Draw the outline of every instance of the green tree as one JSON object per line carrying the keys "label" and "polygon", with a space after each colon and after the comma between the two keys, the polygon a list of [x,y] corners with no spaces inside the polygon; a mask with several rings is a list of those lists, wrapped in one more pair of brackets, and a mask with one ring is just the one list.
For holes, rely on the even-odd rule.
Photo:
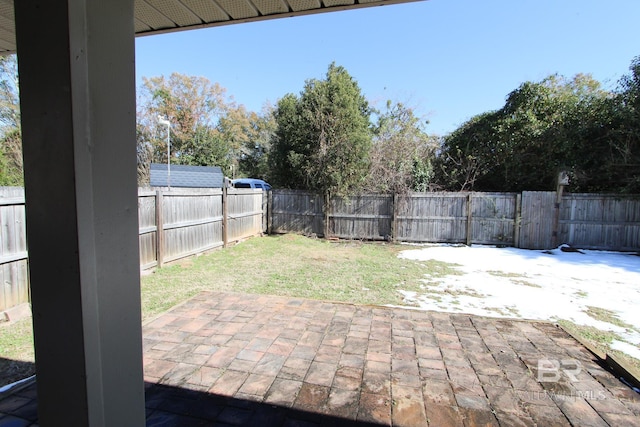
{"label": "green tree", "polygon": [[241,175],[247,177],[254,177],[270,181],[269,158],[271,151],[271,142],[275,133],[276,127],[274,106],[267,104],[263,107],[261,114],[252,113],[250,117],[250,138],[246,140],[241,148],[241,153],[239,159],[239,170]]}
{"label": "green tree", "polygon": [[611,173],[607,173],[607,165],[614,161],[611,155],[611,114],[617,107],[614,95],[602,89],[599,83],[590,76],[579,74],[570,80],[554,74],[539,82],[525,82],[508,95],[504,106],[499,110],[478,115],[464,124],[445,138],[437,160],[436,172],[440,183],[449,190],[509,191],[536,190],[554,190],[559,171],[567,171],[571,179],[570,191],[586,191],[619,190]]}
{"label": "green tree", "polygon": [[370,108],[357,83],[344,68],[331,63],[323,80],[312,79],[306,81],[304,88],[299,97],[292,94],[285,95],[278,103],[275,115],[277,125],[270,160],[273,184],[292,188],[307,189],[341,195],[360,188],[365,180],[369,165],[369,154],[372,138],[370,126]]}
{"label": "green tree", "polygon": [[166,126],[160,126],[158,116],[168,118],[171,123],[171,162],[177,164],[221,167],[226,176],[243,175],[261,177],[267,176],[266,159],[268,155],[270,139],[275,126],[272,112],[268,108],[261,114],[249,111],[242,105],[236,104],[232,97],[227,97],[225,89],[203,77],[196,77],[173,73],[168,79],[163,76],[143,79],[138,106],[138,142],[139,180],[141,184],[148,183],[148,166],[150,162],[167,162],[167,141]]}
{"label": "green tree", "polygon": [[273,107],[265,105],[261,113],[246,110],[243,105],[230,107],[225,116],[221,117],[217,127],[223,140],[226,141],[232,152],[232,159],[234,170],[234,175],[238,176],[268,179],[267,159],[269,154],[271,141],[276,126],[273,113]]}
{"label": "green tree", "polygon": [[367,191],[387,193],[406,193],[412,190],[425,191],[430,187],[432,176],[432,161],[438,142],[434,137],[429,136],[425,129],[427,122],[423,121],[416,117],[412,109],[401,103],[388,100],[385,111],[379,113],[374,131],[373,142],[371,153],[371,164],[366,186]]}
{"label": "green tree", "polygon": [[[221,119],[234,107],[233,101],[227,98],[225,89],[203,77],[188,76],[173,72],[169,78],[161,77],[144,78],[138,102],[137,129],[138,158],[140,162],[158,162],[165,163],[167,159],[167,128],[159,123],[158,116],[168,118],[171,124],[170,141],[171,162],[177,164],[221,166],[225,173],[229,173],[233,155],[231,143],[218,128]],[[139,179],[147,176],[148,163],[141,163],[139,167]]]}
{"label": "green tree", "polygon": [[608,170],[614,181],[619,184],[621,192],[630,193],[640,193],[640,55],[632,60],[630,67],[630,73],[626,75],[620,80],[616,97],[606,105],[611,138],[610,151],[612,158]]}
{"label": "green tree", "polygon": [[296,189],[308,189],[309,185],[307,175],[304,169],[306,157],[311,156],[310,145],[304,135],[302,119],[300,114],[299,99],[293,94],[287,94],[278,101],[274,115],[277,127],[274,136],[271,153],[269,157],[269,166],[272,184],[281,187]]}
{"label": "green tree", "polygon": [[23,170],[20,113],[17,59],[15,55],[0,57],[0,186],[23,186]]}
{"label": "green tree", "polygon": [[503,109],[502,140],[506,142],[511,157],[503,162],[502,176],[494,178],[492,185],[496,185],[495,179],[506,181],[508,189],[516,191],[522,189],[543,190],[554,189],[557,175],[561,169],[567,171],[572,179],[571,191],[586,191],[595,177],[593,173],[594,168],[604,160],[603,153],[609,143],[594,132],[600,125],[601,118],[597,114],[602,104],[611,97],[610,93],[602,90],[600,84],[589,75],[578,74],[570,80],[556,75],[548,77],[539,83],[526,83],[510,94]]}
{"label": "green tree", "polygon": [[224,171],[226,175],[230,174],[233,162],[232,155],[232,148],[228,142],[221,135],[217,130],[204,126],[198,126],[192,136],[192,137],[185,146],[185,150],[180,159],[180,164],[203,166],[219,166]]}
{"label": "green tree", "polygon": [[436,181],[445,189],[455,191],[466,191],[476,189],[476,180],[489,174],[499,165],[496,157],[500,153],[499,142],[495,128],[500,116],[500,112],[488,112],[475,116],[466,122],[452,133],[444,137],[439,153],[435,161],[435,173]]}

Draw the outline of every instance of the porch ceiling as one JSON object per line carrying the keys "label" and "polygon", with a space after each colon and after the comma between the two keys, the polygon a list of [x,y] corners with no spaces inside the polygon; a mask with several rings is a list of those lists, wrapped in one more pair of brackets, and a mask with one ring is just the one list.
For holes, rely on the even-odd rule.
{"label": "porch ceiling", "polygon": [[[421,0],[135,0],[135,31],[137,35],[144,35],[246,22],[327,12],[416,1]],[[16,48],[13,0],[0,0],[0,55],[15,52]],[[42,37],[46,37],[46,30],[43,29]]]}

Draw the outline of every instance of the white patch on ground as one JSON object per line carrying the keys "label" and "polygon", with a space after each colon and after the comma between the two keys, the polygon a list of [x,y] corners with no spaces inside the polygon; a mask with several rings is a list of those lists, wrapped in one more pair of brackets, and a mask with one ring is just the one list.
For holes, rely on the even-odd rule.
{"label": "white patch on ground", "polygon": [[611,345],[611,348],[620,351],[640,360],[640,348],[631,344],[622,341],[614,340]]}
{"label": "white patch on ground", "polygon": [[[618,350],[640,359],[640,255],[626,253],[585,250],[581,253],[562,252],[559,248],[548,252],[484,246],[462,246],[438,245],[403,251],[399,257],[420,261],[433,260],[460,265],[454,268],[461,274],[442,277],[425,277],[421,293],[401,291],[408,303],[418,304],[422,309],[451,312],[461,312],[485,316],[549,320],[563,319],[618,334],[623,341],[614,344]],[[628,328],[597,320],[587,314],[588,307],[596,307],[611,311],[624,323],[633,326]]]}

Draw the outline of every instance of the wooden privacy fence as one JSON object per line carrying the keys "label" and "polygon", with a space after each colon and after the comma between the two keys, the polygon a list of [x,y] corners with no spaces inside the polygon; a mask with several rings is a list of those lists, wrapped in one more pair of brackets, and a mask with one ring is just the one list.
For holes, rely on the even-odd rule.
{"label": "wooden privacy fence", "polygon": [[269,233],[282,233],[293,232],[351,239],[380,240],[395,240],[409,242],[436,242],[492,244],[502,244],[513,245],[517,236],[515,213],[521,197],[517,194],[493,193],[415,193],[405,196],[381,195],[362,195],[345,198],[333,197],[329,203],[330,209],[325,209],[327,202],[321,195],[306,192],[275,190],[270,194]]}
{"label": "wooden privacy fence", "polygon": [[640,197],[593,194],[565,194],[559,202],[557,192],[489,193],[412,193],[404,196],[382,195],[363,195],[344,198],[332,197],[329,202],[323,197],[314,193],[286,190],[275,190],[270,193],[269,233],[292,232],[350,239],[393,240],[408,242],[437,242],[504,245],[530,249],[550,249],[564,242],[581,248],[632,251],[640,250]]}
{"label": "wooden privacy fence", "polygon": [[640,196],[633,198],[625,198],[599,194],[565,194],[559,207],[558,234],[560,242],[574,242],[575,246],[594,249],[628,251],[640,251]]}
{"label": "wooden privacy fence", "polygon": [[229,188],[223,189],[155,190],[139,190],[140,264],[142,269],[160,266],[168,262],[219,247],[225,246],[229,243],[265,232],[263,214],[266,197],[262,190]]}
{"label": "wooden privacy fence", "polygon": [[[222,246],[266,231],[266,196],[261,190],[228,188],[230,189],[148,190],[140,189],[138,200],[140,259],[141,269],[151,268],[174,260]],[[29,301],[28,258],[26,243],[25,210],[24,190],[20,188],[0,188],[0,311]]]}
{"label": "wooden privacy fence", "polygon": [[5,187],[0,189],[0,311],[29,301],[29,290],[25,219],[24,198],[24,192],[22,188]]}
{"label": "wooden privacy fence", "polygon": [[[565,242],[580,248],[628,251],[640,251],[640,197],[593,194],[564,194],[559,201],[557,192],[489,193],[413,193],[405,196],[381,195],[365,195],[327,200],[322,196],[314,193],[286,190],[274,190],[267,196],[259,189],[139,190],[139,216],[140,266],[144,269],[225,245],[231,242],[262,233],[268,228],[270,233],[299,233],[353,239],[504,245],[530,249],[548,249]],[[19,188],[0,188],[0,311],[29,300],[28,272],[23,189]]]}

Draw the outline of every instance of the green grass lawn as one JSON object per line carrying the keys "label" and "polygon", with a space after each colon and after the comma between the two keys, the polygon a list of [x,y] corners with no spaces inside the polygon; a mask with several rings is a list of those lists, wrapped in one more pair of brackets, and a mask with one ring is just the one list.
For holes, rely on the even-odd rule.
{"label": "green grass lawn", "polygon": [[332,242],[295,235],[283,235],[250,239],[230,248],[187,260],[159,270],[142,278],[142,310],[144,319],[152,317],[203,290],[265,294],[347,302],[362,304],[401,304],[402,298],[397,289],[418,290],[421,278],[428,273],[435,276],[455,273],[451,266],[441,262],[417,262],[397,258],[398,251],[406,250],[407,246],[377,243],[343,242]]}

